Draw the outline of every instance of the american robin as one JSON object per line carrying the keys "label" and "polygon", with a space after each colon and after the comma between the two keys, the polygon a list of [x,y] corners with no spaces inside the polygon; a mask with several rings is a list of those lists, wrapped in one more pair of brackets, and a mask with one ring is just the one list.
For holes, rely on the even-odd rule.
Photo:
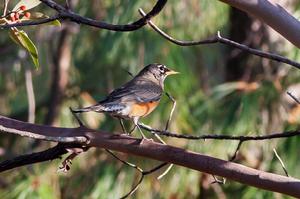
{"label": "american robin", "polygon": [[138,122],[141,117],[144,117],[151,113],[158,105],[164,90],[164,81],[167,76],[173,74],[179,73],[168,68],[162,64],[154,63],[146,66],[131,80],[120,87],[114,90],[103,100],[94,105],[88,107],[72,110],[75,113],[90,112],[90,111],[102,113],[107,113],[114,117],[119,118],[124,132],[125,130],[121,119],[132,119],[135,126],[132,131],[137,127],[138,127],[144,139],[144,136],[138,125]]}

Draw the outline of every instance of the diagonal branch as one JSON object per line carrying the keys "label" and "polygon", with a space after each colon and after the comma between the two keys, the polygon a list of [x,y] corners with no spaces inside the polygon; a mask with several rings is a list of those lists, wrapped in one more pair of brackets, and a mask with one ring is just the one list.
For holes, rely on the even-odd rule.
{"label": "diagonal branch", "polygon": [[292,94],[291,92],[287,91],[287,94],[298,104],[300,104],[300,102],[297,98],[297,97]]}
{"label": "diagonal branch", "polygon": [[14,27],[25,26],[31,26],[45,24],[56,20],[60,20],[61,19],[61,15],[59,14],[57,14],[53,16],[48,17],[50,18],[46,18],[35,20],[28,20],[21,22],[6,24],[0,25],[0,29],[5,29]]}
{"label": "diagonal branch", "polygon": [[[144,157],[174,164],[199,171],[230,179],[244,184],[271,191],[273,191],[299,198],[300,196],[300,180],[290,177],[283,176],[262,171],[251,168],[235,163],[223,160],[198,153],[175,147],[154,142],[150,140],[143,140],[124,135],[113,134],[101,131],[100,132],[90,129],[82,127],[76,128],[64,128],[54,127],[32,124],[0,116],[0,125],[2,130],[7,129],[9,133],[19,132],[19,135],[31,136],[46,140],[48,136],[55,137],[72,138],[72,136],[77,137],[85,137],[87,141],[80,144],[86,147],[94,147],[117,151]],[[24,134],[20,133],[24,131]]]}
{"label": "diagonal branch", "polygon": [[273,0],[218,0],[223,2],[239,9],[259,19],[268,25],[300,49],[300,38],[298,33],[300,32],[300,21],[294,17],[287,11]]}
{"label": "diagonal branch", "polygon": [[[194,41],[188,41],[178,40],[172,37],[163,31],[158,27],[150,20],[148,22],[149,26],[153,29],[163,37],[169,41],[175,44],[182,46],[191,46],[209,44],[220,43],[228,45],[239,49],[247,52],[254,55],[272,60],[273,60],[287,64],[295,67],[299,69],[300,69],[300,63],[291,60],[283,56],[272,53],[266,52],[248,47],[247,45],[241,44],[221,36],[220,32],[217,33],[217,35],[210,38],[204,40]],[[145,17],[145,12],[141,9],[139,9],[140,14]]]}
{"label": "diagonal branch", "polygon": [[105,29],[113,31],[133,31],[138,29],[142,27],[147,24],[147,23],[151,18],[155,16],[163,9],[167,2],[167,0],[158,0],[157,2],[150,12],[148,13],[143,17],[132,23],[127,24],[123,25],[119,25],[107,23],[102,21],[98,21],[90,18],[81,16],[82,15],[77,14],[70,10],[60,5],[54,1],[52,0],[41,0],[42,2],[43,3],[52,9],[57,10],[58,14],[52,17],[46,19],[42,19],[31,21],[25,21],[23,22],[10,24],[0,25],[0,28],[8,28],[22,26],[27,26],[43,24],[57,19],[62,20],[69,20],[73,22],[86,25],[95,27],[101,29]]}
{"label": "diagonal branch", "polygon": [[145,176],[155,172],[156,171],[163,167],[167,165],[169,163],[162,163],[155,167],[147,171],[145,171],[138,166],[134,164],[128,162],[124,160],[123,160],[116,155],[111,151],[107,149],[105,149],[109,154],[113,156],[113,157],[121,162],[126,165],[133,168],[138,171],[141,175],[141,176],[139,180],[132,188],[129,192],[122,197],[120,198],[126,198],[132,195],[138,188],[142,182]]}
{"label": "diagonal branch", "polygon": [[67,146],[71,146],[69,143],[68,145],[60,143],[56,145],[56,146],[43,151],[29,154],[23,155],[13,158],[14,159],[4,161],[0,163],[0,172],[6,171],[15,168],[31,164],[38,163],[55,159],[59,158],[63,155],[67,153],[68,153],[67,149]]}

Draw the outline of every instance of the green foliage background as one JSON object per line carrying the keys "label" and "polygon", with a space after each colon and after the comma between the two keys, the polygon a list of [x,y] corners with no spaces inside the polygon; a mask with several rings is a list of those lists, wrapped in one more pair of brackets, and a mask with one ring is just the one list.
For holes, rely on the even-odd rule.
{"label": "green foliage background", "polygon": [[[96,101],[101,99],[112,89],[131,79],[126,70],[136,74],[144,65],[155,62],[160,62],[182,73],[166,80],[166,89],[178,102],[170,130],[180,133],[197,135],[215,133],[242,135],[253,134],[265,134],[299,128],[299,117],[292,124],[288,119],[292,109],[287,103],[284,96],[287,88],[291,85],[296,85],[300,78],[300,71],[283,64],[270,62],[269,67],[275,67],[277,72],[270,78],[265,70],[251,80],[259,86],[252,90],[241,89],[241,82],[226,82],[224,75],[226,58],[224,54],[229,48],[220,44],[189,47],[180,47],[166,41],[148,27],[132,32],[124,33],[101,30],[81,25],[72,35],[72,64],[70,68],[68,85],[58,119],[57,125],[71,127],[76,125],[68,109],[69,106],[79,107],[93,103],[83,96],[92,96]],[[117,198],[128,192],[138,178],[136,172],[112,158],[102,150],[91,149],[74,160],[71,170],[66,174],[56,173],[60,160],[15,169],[1,174],[0,181],[0,198]],[[59,34],[60,28],[47,26],[24,28],[36,44],[39,51],[41,68],[35,72],[29,59],[20,59],[21,50],[11,42],[5,31],[1,29],[0,46],[0,114],[13,117],[27,114],[28,104],[24,76],[25,68],[32,68],[34,89],[37,103],[36,123],[42,123],[49,108],[45,105],[50,96],[51,68],[51,42],[57,43],[57,37],[48,38],[50,33]],[[170,1],[162,12],[154,20],[157,25],[176,38],[188,40],[204,39],[220,30],[224,36],[228,34],[228,28],[230,7],[217,1],[205,0],[191,0],[189,1]],[[248,142],[242,146],[241,155],[236,162],[267,171],[283,174],[279,161],[275,157],[271,149],[275,148],[283,160],[291,176],[299,178],[299,136],[294,138],[257,142]],[[176,166],[160,181],[155,179],[162,171],[147,177],[132,198],[201,198],[204,177],[208,183],[213,181],[212,177],[184,168]],[[95,1],[80,1],[74,10],[79,14],[118,24],[124,24],[140,16],[137,11],[139,7],[149,10],[155,1],[107,0]],[[206,191],[209,198],[218,198],[224,195],[228,198],[288,198],[281,195],[242,185],[228,180],[225,185],[210,184]],[[238,143],[233,141],[191,141],[163,138],[170,144],[226,160],[234,151]],[[45,149],[50,143],[42,143],[32,149],[33,140],[1,134],[0,145],[4,153],[1,157],[3,160],[17,155]],[[90,127],[111,131],[120,131],[118,121],[106,116],[91,113],[82,116]],[[142,122],[157,128],[163,128],[172,104],[164,97],[158,109]],[[149,169],[159,163],[151,160],[119,154],[123,158]],[[300,61],[299,50],[283,44],[278,52],[296,61]],[[249,56],[255,61],[244,66],[246,67],[262,65],[263,60]],[[50,13],[43,5],[34,9]],[[299,6],[295,6],[295,15],[299,14]]]}

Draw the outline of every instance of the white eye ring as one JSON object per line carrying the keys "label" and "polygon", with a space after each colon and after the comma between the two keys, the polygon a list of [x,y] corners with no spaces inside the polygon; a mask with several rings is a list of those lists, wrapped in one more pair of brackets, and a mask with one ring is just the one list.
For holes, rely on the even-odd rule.
{"label": "white eye ring", "polygon": [[163,65],[159,65],[158,67],[161,72],[164,72],[164,66]]}

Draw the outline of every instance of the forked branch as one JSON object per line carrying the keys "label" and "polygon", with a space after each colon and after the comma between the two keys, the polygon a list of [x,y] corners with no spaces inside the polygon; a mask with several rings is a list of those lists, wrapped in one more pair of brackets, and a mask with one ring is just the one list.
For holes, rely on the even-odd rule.
{"label": "forked branch", "polygon": [[[90,129],[81,127],[77,128],[62,128],[39,125],[23,122],[0,116],[0,121],[1,131],[8,133],[12,133],[19,132],[18,135],[23,135],[38,139],[47,140],[53,140],[54,137],[58,137],[65,138],[61,141],[68,141],[67,138],[80,137],[85,137],[87,142],[77,143],[81,146],[86,147],[94,147],[117,151],[140,156],[161,161],[175,164],[199,171],[230,179],[244,184],[257,187],[263,189],[281,193],[300,198],[300,180],[293,178],[274,174],[254,169],[238,164],[183,149],[146,140],[137,139],[126,135],[122,135],[107,133],[102,131],[100,132]],[[47,139],[49,135],[52,139]],[[4,164],[0,163],[0,167]],[[29,155],[27,159],[31,158]]]}
{"label": "forked branch", "polygon": [[138,29],[146,25],[148,20],[157,15],[164,7],[168,0],[158,0],[157,2],[150,12],[146,14],[146,16],[139,19],[135,22],[123,25],[114,24],[106,23],[108,22],[99,21],[86,17],[84,17],[59,4],[52,0],[41,0],[43,4],[47,5],[50,8],[56,11],[57,14],[48,18],[20,22],[8,24],[0,25],[0,28],[7,28],[23,26],[28,26],[44,24],[56,20],[68,20],[77,23],[95,27],[100,29],[104,29],[114,31],[133,31]]}
{"label": "forked branch", "polygon": [[[300,69],[300,63],[294,61],[287,58],[283,56],[272,53],[266,52],[252,48],[249,47],[243,44],[238,43],[229,39],[225,38],[221,36],[220,32],[218,32],[216,36],[211,37],[207,39],[196,41],[188,41],[178,40],[169,35],[163,31],[150,20],[148,22],[149,26],[163,37],[169,41],[177,45],[184,46],[192,46],[208,44],[220,43],[228,45],[239,49],[247,52],[254,55],[272,60],[284,63],[295,67],[299,69]],[[146,16],[146,14],[140,7],[139,11],[142,16]]]}

